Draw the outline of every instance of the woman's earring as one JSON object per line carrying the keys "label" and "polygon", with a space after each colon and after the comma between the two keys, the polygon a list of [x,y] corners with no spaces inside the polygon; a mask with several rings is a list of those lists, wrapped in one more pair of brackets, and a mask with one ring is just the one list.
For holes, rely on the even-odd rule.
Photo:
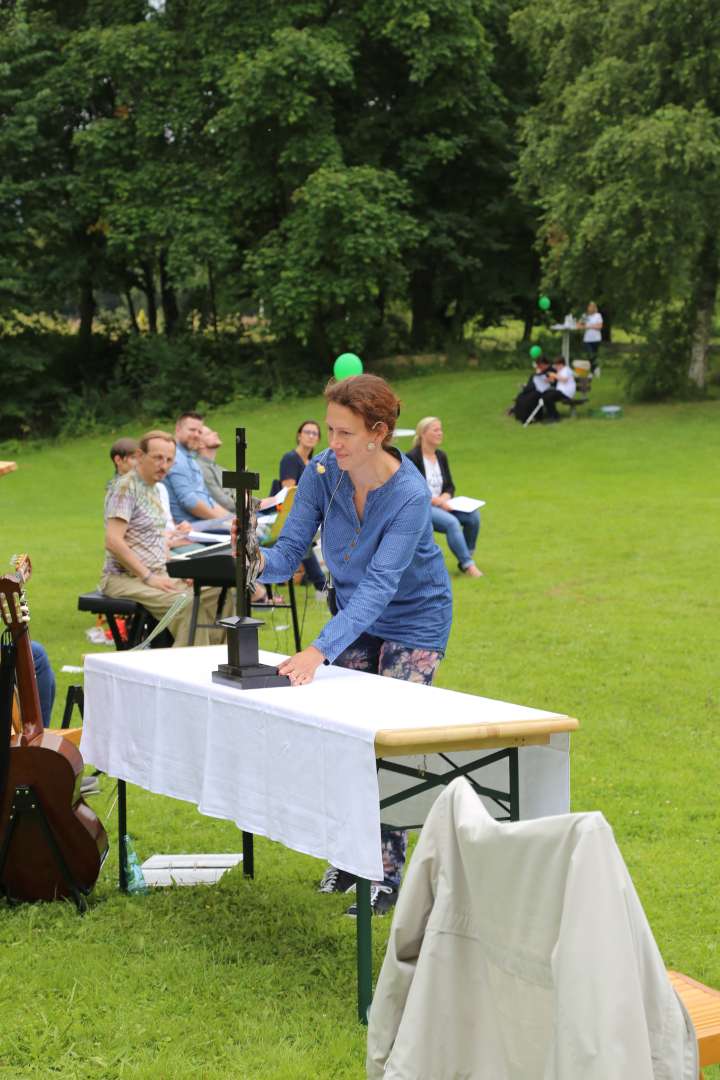
{"label": "woman's earring", "polygon": [[375,445],[377,445],[373,442],[368,442],[367,447],[368,450],[371,451],[375,449]]}

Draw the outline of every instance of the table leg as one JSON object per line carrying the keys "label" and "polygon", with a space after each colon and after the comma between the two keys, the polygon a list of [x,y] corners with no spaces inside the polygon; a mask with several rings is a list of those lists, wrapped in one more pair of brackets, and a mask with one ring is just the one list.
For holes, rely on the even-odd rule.
{"label": "table leg", "polygon": [[193,583],[193,595],[191,616],[188,634],[188,646],[193,646],[197,627],[199,612],[201,590],[201,586],[196,579]]}
{"label": "table leg", "polygon": [[370,881],[365,879],[357,879],[356,892],[357,914],[356,918],[357,948],[357,988],[358,1018],[363,1025],[368,1023],[368,1012],[372,998],[372,940],[370,894]]}
{"label": "table leg", "polygon": [[242,831],[242,838],[243,864],[243,874],[245,877],[254,878],[254,838],[252,833]]}
{"label": "table leg", "polygon": [[512,821],[520,821],[520,815],[519,768],[519,756],[518,747],[509,748],[508,757],[510,807],[509,810],[509,819]]}
{"label": "table leg", "polygon": [[291,619],[293,627],[293,632],[296,651],[300,652],[302,648],[297,608],[295,588],[293,579],[290,577],[288,583],[288,590],[290,602],[291,614]]}
{"label": "table leg", "polygon": [[121,892],[128,893],[127,860],[127,847],[126,843],[127,825],[126,800],[126,782],[121,779],[117,780],[118,830],[119,872],[119,887]]}

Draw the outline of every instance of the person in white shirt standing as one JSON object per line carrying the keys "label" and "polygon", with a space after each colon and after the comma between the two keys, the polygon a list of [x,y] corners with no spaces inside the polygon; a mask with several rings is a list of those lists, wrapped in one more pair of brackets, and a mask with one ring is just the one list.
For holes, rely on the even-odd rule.
{"label": "person in white shirt standing", "polygon": [[602,337],[603,320],[596,303],[591,301],[587,307],[585,317],[579,322],[579,328],[583,330],[583,345],[591,365],[592,375],[599,374],[597,356]]}

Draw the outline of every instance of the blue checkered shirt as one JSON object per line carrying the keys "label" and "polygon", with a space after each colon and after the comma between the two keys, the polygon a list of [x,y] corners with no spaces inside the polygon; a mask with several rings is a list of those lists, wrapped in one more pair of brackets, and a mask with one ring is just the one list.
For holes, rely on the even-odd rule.
{"label": "blue checkered shirt", "polygon": [[260,580],[269,583],[287,580],[300,564],[319,526],[323,528],[321,538],[324,558],[333,578],[339,610],[312,643],[331,662],[364,632],[408,646],[445,652],[452,616],[452,594],[444,558],[433,537],[428,487],[415,465],[396,451],[401,467],[384,485],[368,493],[362,522],[358,517],[353,501],[353,486],[349,476],[341,471],[331,450],[312,460],[301,477],[295,501],[275,546],[264,550],[266,564]]}

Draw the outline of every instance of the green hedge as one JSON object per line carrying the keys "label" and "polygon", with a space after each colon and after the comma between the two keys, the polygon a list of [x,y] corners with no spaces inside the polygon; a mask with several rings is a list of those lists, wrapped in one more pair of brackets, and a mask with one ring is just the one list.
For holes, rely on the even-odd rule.
{"label": "green hedge", "polygon": [[52,436],[64,432],[77,434],[143,417],[175,417],[181,409],[219,405],[240,394],[255,397],[278,397],[318,391],[321,377],[309,372],[304,361],[269,345],[241,341],[237,336],[192,334],[170,338],[153,335],[132,335],[115,341],[96,334],[85,347],[75,336],[30,331],[0,339],[0,368],[3,374],[3,393],[0,399],[0,429],[3,439]]}

